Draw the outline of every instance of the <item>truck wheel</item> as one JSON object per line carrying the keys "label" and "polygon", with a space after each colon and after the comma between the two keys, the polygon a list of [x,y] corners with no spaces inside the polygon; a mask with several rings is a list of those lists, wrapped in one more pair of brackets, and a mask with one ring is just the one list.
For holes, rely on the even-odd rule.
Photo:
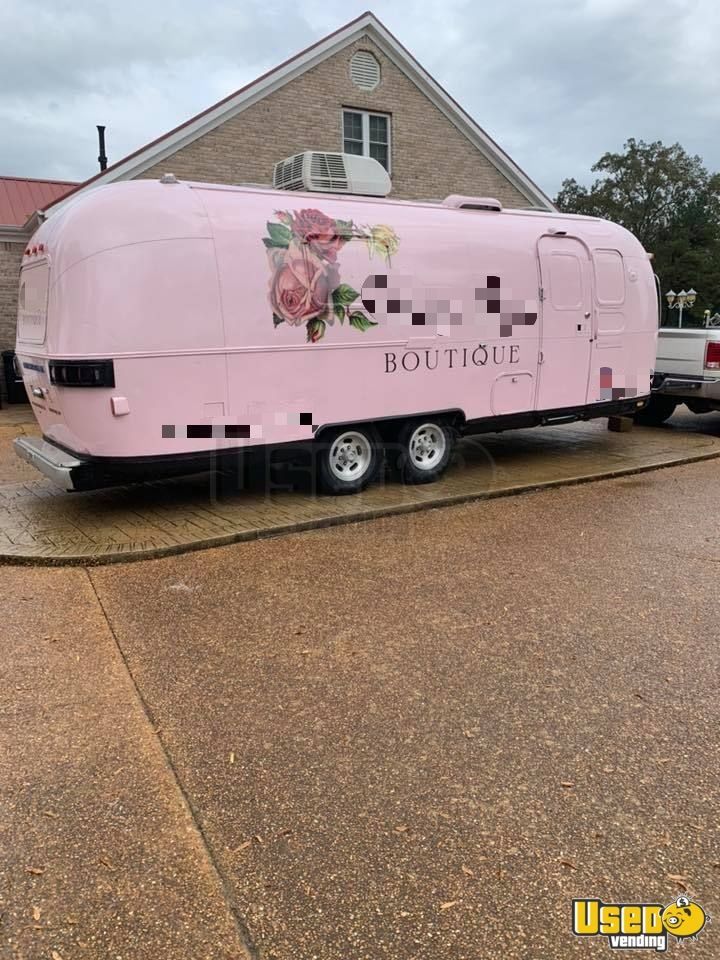
{"label": "truck wheel", "polygon": [[646,407],[635,415],[636,422],[646,425],[659,425],[665,422],[673,413],[678,403],[674,398],[656,394],[651,397]]}
{"label": "truck wheel", "polygon": [[382,449],[376,429],[370,425],[363,424],[325,432],[318,440],[319,447],[318,458],[318,479],[320,488],[324,493],[339,494],[349,494],[361,491],[376,477],[382,462]]}
{"label": "truck wheel", "polygon": [[399,451],[395,471],[403,482],[409,484],[429,483],[438,479],[446,469],[450,460],[455,440],[455,433],[445,421],[428,419],[411,421],[405,424],[398,438]]}
{"label": "truck wheel", "polygon": [[685,400],[685,404],[689,408],[691,412],[697,415],[701,415],[706,413],[713,412],[715,408],[714,408],[709,401],[699,400]]}

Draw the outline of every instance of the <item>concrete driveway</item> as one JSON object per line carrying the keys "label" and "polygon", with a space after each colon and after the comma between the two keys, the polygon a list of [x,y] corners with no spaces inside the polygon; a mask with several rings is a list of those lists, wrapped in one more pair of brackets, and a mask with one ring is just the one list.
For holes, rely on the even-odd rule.
{"label": "concrete driveway", "polygon": [[[13,957],[202,957],[260,957],[264,960],[413,960],[608,956],[607,941],[580,941],[570,931],[572,897],[667,903],[685,891],[717,917],[720,912],[719,680],[717,570],[720,554],[717,464],[713,461],[643,475],[317,531],[129,565],[69,570],[5,568],[2,573],[11,630],[4,659],[6,765],[0,781],[6,844],[3,937]],[[717,919],[685,950],[695,958],[718,957]]]}

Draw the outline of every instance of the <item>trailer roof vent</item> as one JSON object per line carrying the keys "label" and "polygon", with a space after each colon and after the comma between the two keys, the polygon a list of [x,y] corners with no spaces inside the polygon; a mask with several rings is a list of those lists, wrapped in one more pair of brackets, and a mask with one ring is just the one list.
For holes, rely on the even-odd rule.
{"label": "trailer roof vent", "polygon": [[307,151],[277,163],[274,168],[273,187],[284,190],[341,193],[370,196],[385,196],[390,192],[391,182],[387,172],[381,164],[373,158],[340,153]]}
{"label": "trailer roof vent", "polygon": [[381,76],[379,63],[375,56],[369,51],[360,50],[353,55],[350,62],[350,76],[354,85],[363,90],[373,90],[379,85]]}
{"label": "trailer roof vent", "polygon": [[466,196],[460,195],[450,195],[442,201],[443,205],[451,208],[460,209],[483,210],[497,212],[502,212],[502,204],[496,198]]}

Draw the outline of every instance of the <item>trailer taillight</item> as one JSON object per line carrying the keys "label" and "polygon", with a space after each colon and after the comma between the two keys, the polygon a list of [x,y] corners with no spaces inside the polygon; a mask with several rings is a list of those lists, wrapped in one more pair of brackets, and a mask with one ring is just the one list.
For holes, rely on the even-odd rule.
{"label": "trailer taillight", "polygon": [[711,369],[720,369],[720,341],[708,341],[706,348],[705,367]]}
{"label": "trailer taillight", "polygon": [[112,360],[81,361],[77,360],[50,360],[48,366],[51,383],[57,386],[70,387],[107,387],[111,388],[115,386],[114,367]]}

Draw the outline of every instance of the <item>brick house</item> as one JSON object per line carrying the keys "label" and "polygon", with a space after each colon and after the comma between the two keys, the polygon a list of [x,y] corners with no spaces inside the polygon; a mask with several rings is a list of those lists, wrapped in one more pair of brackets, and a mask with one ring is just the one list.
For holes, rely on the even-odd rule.
{"label": "brick house", "polygon": [[269,184],[275,162],[306,149],[348,152],[373,156],[386,166],[392,178],[392,195],[404,199],[439,199],[453,193],[497,198],[504,206],[554,209],[550,199],[437,83],[374,15],[367,12],[238,91],[82,183],[63,190],[60,197],[39,204],[22,226],[0,227],[0,350],[14,345],[17,273],[22,251],[39,219],[60,210],[68,197],[91,186],[127,179],[158,177],[168,171],[183,179],[212,182]]}

